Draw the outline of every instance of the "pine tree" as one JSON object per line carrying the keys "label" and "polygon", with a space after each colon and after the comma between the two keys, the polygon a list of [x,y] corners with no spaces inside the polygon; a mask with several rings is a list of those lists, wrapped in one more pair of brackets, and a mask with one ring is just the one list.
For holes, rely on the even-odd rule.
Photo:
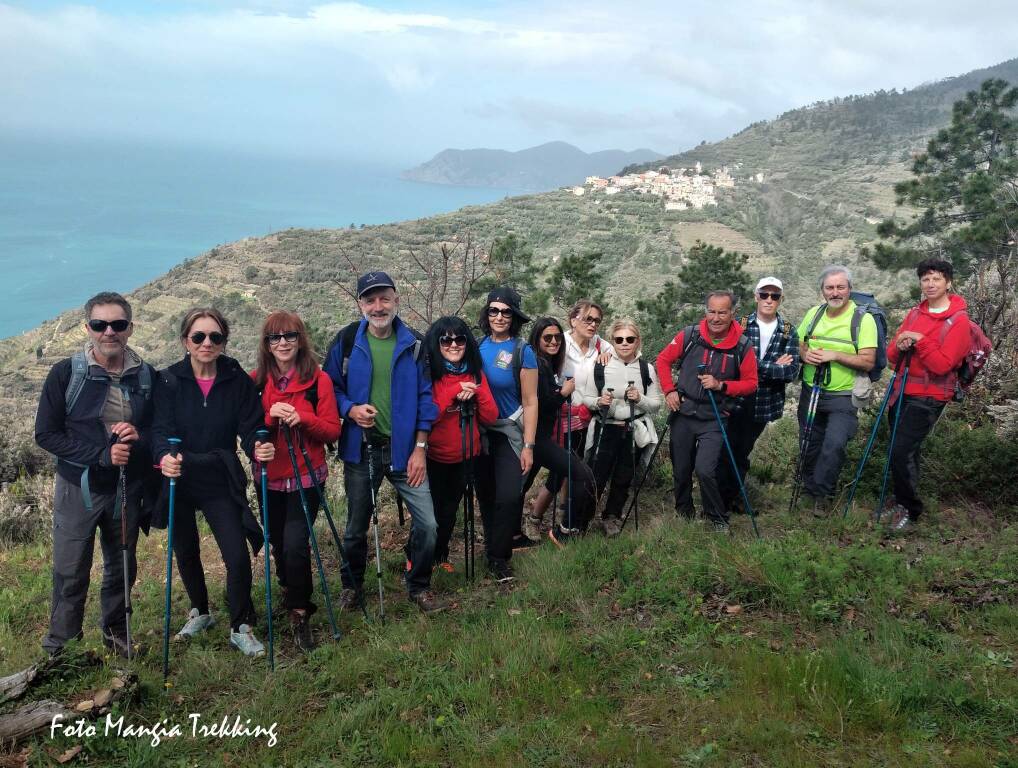
{"label": "pine tree", "polygon": [[602,306],[605,315],[610,313],[604,298],[605,277],[603,262],[604,254],[599,251],[593,251],[583,254],[567,254],[562,256],[555,265],[549,276],[550,293],[561,309],[566,310],[580,298],[591,298]]}

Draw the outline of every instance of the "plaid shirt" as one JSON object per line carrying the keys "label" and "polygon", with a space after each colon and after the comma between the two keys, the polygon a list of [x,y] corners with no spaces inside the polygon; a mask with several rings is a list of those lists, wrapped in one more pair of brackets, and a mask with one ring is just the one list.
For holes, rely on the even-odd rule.
{"label": "plaid shirt", "polygon": [[[756,422],[771,422],[782,417],[785,401],[785,389],[787,384],[797,379],[800,370],[799,341],[795,325],[785,321],[779,313],[777,317],[777,326],[770,340],[769,345],[762,360],[759,355],[760,341],[760,330],[755,311],[743,320],[744,334],[751,342],[758,361],[759,386],[755,394],[745,398],[744,406]],[[776,364],[776,360],[786,354],[792,356],[792,363],[785,365]]]}

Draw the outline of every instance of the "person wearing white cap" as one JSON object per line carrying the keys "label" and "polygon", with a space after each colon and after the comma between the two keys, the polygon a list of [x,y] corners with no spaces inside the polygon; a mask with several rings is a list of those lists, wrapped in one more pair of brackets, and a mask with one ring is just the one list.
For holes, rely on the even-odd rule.
{"label": "person wearing white cap", "polygon": [[[767,424],[781,418],[784,409],[786,385],[797,378],[799,370],[799,342],[795,326],[781,316],[778,309],[783,299],[783,283],[778,277],[769,276],[759,279],[754,290],[756,311],[740,320],[744,334],[751,342],[756,353],[759,384],[757,391],[744,399],[739,410],[728,418],[728,438],[743,481],[750,466],[749,456]],[[719,482],[726,507],[729,511],[741,501],[738,484],[735,480],[730,461],[719,463]]]}

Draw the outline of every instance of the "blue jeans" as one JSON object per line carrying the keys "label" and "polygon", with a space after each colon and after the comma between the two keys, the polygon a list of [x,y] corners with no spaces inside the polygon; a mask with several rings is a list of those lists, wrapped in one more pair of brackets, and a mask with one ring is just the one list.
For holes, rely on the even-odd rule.
{"label": "blue jeans", "polygon": [[[407,547],[408,565],[405,575],[408,591],[411,596],[430,588],[437,533],[437,527],[429,485],[426,478],[421,486],[411,487],[408,482],[406,472],[396,472],[391,469],[390,447],[372,447],[374,488],[376,499],[383,477],[387,478],[406,503],[411,515],[411,530]],[[363,584],[368,547],[367,536],[371,515],[371,490],[369,480],[368,461],[369,451],[364,447],[361,462],[344,462],[344,482],[348,505],[348,516],[344,536],[344,546],[350,569],[342,569],[343,587],[360,590]]]}

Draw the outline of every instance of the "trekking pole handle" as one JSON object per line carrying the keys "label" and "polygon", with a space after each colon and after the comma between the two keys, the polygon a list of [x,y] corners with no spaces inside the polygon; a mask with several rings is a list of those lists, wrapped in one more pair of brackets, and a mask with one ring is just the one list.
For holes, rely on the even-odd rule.
{"label": "trekking pole handle", "polygon": [[167,441],[170,447],[169,454],[174,457],[176,457],[179,451],[182,442],[180,438],[170,437]]}

